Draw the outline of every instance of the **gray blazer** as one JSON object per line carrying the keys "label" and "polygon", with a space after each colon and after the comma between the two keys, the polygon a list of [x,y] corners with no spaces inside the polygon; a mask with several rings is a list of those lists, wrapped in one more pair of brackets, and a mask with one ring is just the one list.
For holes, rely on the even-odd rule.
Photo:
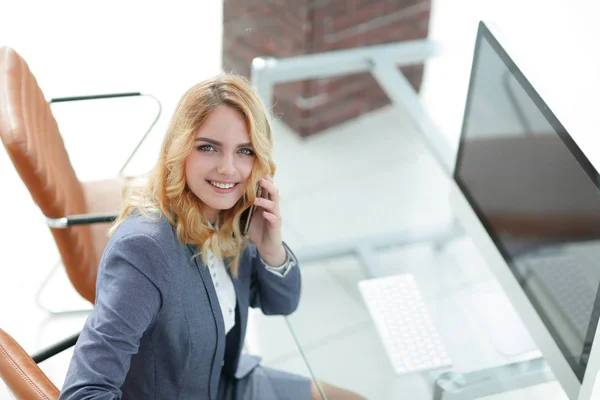
{"label": "gray blazer", "polygon": [[[216,292],[209,274],[200,257],[192,258],[194,247],[179,242],[174,229],[164,217],[154,221],[137,214],[125,220],[113,235],[101,259],[97,281],[96,303],[85,324],[74,351],[60,399],[216,399],[225,355],[226,334]],[[286,315],[292,313],[298,305],[301,287],[300,268],[294,267],[283,277],[266,270],[255,248],[251,243],[241,257],[238,278],[233,278],[237,299],[240,350],[244,339],[249,307],[259,307],[267,315]],[[231,361],[237,378],[243,377],[259,364],[259,357],[242,355],[237,351]]]}

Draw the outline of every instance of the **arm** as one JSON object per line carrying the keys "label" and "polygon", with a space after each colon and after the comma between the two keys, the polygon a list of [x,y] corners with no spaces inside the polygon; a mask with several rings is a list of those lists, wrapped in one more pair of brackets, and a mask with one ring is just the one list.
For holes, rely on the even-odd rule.
{"label": "arm", "polygon": [[113,222],[117,219],[119,215],[116,211],[112,213],[94,213],[70,215],[59,218],[52,218],[46,217],[47,224],[50,228],[59,229],[64,229],[76,225],[82,225]]}
{"label": "arm", "polygon": [[141,338],[156,318],[162,306],[162,296],[152,272],[166,265],[164,254],[154,239],[144,235],[133,235],[118,239],[105,255],[98,277],[96,303],[85,324],[71,361],[60,399],[120,399],[122,395],[121,388],[129,370],[132,355],[137,353]]}
{"label": "arm", "polygon": [[286,270],[284,275],[272,272],[269,268],[262,260],[255,247],[252,248],[252,252],[251,261],[252,265],[250,287],[250,306],[255,308],[259,306],[265,315],[288,315],[295,311],[299,302],[301,290],[301,281],[300,270],[297,259],[289,247],[284,243],[287,255],[292,261],[292,265]]}

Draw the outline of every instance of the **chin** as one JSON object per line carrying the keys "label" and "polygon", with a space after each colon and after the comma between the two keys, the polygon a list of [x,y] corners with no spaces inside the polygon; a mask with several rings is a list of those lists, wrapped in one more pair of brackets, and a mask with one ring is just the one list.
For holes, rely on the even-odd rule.
{"label": "chin", "polygon": [[235,192],[225,195],[219,195],[213,192],[211,189],[207,190],[202,190],[206,188],[196,188],[197,190],[192,189],[192,193],[203,203],[208,207],[212,209],[222,211],[230,209],[243,197],[243,190],[238,190],[237,193]]}
{"label": "chin", "polygon": [[233,204],[229,205],[217,204],[208,206],[216,210],[223,211],[231,209],[235,204],[234,202]]}
{"label": "chin", "polygon": [[204,201],[205,204],[209,207],[216,210],[220,210],[222,211],[230,209],[235,206],[236,202],[237,203],[239,199],[238,197],[237,199],[228,201],[223,200],[221,201],[213,201],[215,200]]}

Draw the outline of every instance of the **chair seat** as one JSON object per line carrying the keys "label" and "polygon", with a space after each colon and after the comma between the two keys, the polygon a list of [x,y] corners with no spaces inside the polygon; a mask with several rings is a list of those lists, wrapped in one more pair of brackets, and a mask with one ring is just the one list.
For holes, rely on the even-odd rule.
{"label": "chair seat", "polygon": [[53,400],[58,399],[59,393],[58,389],[24,350],[10,335],[0,329],[0,377],[18,400]]}

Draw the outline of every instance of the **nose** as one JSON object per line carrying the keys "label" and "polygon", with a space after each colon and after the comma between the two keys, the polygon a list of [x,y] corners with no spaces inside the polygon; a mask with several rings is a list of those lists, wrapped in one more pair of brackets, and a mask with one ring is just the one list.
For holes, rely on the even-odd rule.
{"label": "nose", "polygon": [[221,156],[217,167],[217,172],[225,176],[230,176],[234,175],[236,170],[234,157],[231,155],[226,155],[228,154]]}

